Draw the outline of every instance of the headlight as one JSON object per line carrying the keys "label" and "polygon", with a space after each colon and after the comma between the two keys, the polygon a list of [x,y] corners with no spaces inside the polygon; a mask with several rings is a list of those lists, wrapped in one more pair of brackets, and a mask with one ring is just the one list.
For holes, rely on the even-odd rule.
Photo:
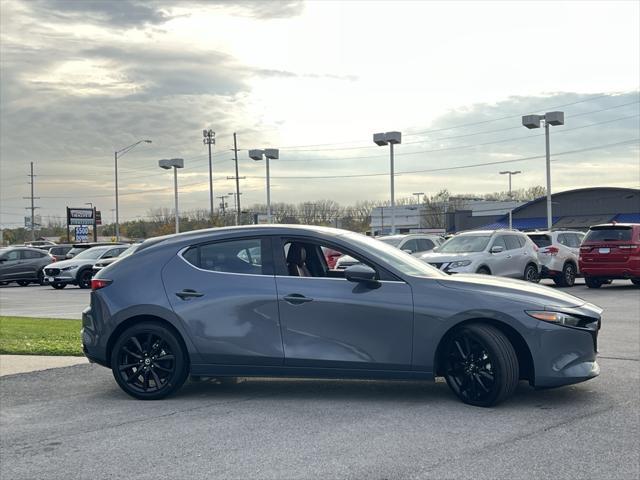
{"label": "headlight", "polygon": [[578,317],[559,312],[545,311],[525,311],[528,315],[539,320],[560,325],[579,328],[583,328],[591,330],[598,330],[598,320],[591,318]]}
{"label": "headlight", "polygon": [[472,262],[469,260],[464,260],[462,261],[455,261],[450,264],[448,268],[455,268],[464,267],[470,265]]}
{"label": "headlight", "polygon": [[78,268],[78,266],[77,265],[73,265],[73,266],[62,268],[61,271],[68,271],[73,270]]}

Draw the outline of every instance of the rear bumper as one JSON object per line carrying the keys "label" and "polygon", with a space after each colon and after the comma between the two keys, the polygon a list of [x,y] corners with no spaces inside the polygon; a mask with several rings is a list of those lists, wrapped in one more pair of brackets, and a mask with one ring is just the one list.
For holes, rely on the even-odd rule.
{"label": "rear bumper", "polygon": [[640,266],[623,265],[618,265],[614,266],[610,265],[606,265],[581,264],[581,272],[583,276],[596,277],[601,277],[611,279],[621,279],[640,278]]}
{"label": "rear bumper", "polygon": [[87,307],[82,313],[82,327],[81,331],[82,347],[85,356],[92,362],[96,363],[109,368],[109,363],[106,357],[106,351],[104,347],[104,343],[96,328],[92,312],[91,307]]}

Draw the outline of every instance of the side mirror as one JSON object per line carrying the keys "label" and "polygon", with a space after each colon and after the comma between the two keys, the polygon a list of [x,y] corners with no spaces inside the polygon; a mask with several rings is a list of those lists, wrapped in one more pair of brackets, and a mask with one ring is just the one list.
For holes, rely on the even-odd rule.
{"label": "side mirror", "polygon": [[414,252],[410,249],[403,249],[402,251],[409,254],[411,254]]}
{"label": "side mirror", "polygon": [[345,269],[345,277],[348,281],[355,282],[375,282],[377,279],[375,270],[368,266],[361,264],[356,264],[358,265],[353,265]]}
{"label": "side mirror", "polygon": [[494,246],[490,248],[490,253],[499,253],[504,251],[504,247],[502,246]]}

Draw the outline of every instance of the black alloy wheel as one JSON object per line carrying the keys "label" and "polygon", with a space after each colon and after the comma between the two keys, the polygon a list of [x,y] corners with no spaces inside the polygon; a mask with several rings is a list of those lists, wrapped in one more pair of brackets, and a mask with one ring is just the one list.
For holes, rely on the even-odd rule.
{"label": "black alloy wheel", "polygon": [[90,269],[87,269],[80,272],[79,272],[77,281],[78,285],[81,289],[87,289],[91,287],[91,285],[92,273]]}
{"label": "black alloy wheel", "polygon": [[120,387],[128,394],[136,398],[152,400],[163,398],[179,389],[187,378],[188,372],[186,354],[180,342],[171,330],[159,324],[145,322],[134,326],[126,330],[117,340],[112,352],[111,365],[113,374]]}
{"label": "black alloy wheel", "polygon": [[557,286],[564,287],[571,287],[575,284],[576,274],[576,270],[575,266],[571,263],[565,263],[561,274],[554,278],[554,281]]}
{"label": "black alloy wheel", "polygon": [[30,282],[25,280],[20,280],[16,282],[18,283],[17,284],[23,287],[29,286]]}
{"label": "black alloy wheel", "polygon": [[445,377],[448,385],[463,402],[472,405],[486,407],[494,406],[512,395],[517,385],[519,377],[519,367],[516,353],[512,345],[504,334],[494,327],[484,324],[471,324],[462,327],[453,333],[446,346],[443,357]]}
{"label": "black alloy wheel", "polygon": [[539,283],[540,281],[540,276],[538,270],[536,266],[532,264],[528,264],[525,269],[523,276],[523,280],[534,283]]}
{"label": "black alloy wheel", "polygon": [[54,282],[50,285],[55,289],[59,289],[57,290],[63,289],[67,286],[65,285],[67,284],[58,282]]}

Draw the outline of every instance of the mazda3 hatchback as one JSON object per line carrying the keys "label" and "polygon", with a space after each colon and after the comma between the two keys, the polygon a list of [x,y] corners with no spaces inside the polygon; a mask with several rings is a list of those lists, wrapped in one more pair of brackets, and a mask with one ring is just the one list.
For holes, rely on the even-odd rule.
{"label": "mazda3 hatchback", "polygon": [[[550,288],[521,281],[474,274],[449,275],[400,250],[360,234],[330,228],[264,225],[202,230],[148,240],[134,254],[102,269],[92,280],[91,304],[83,313],[82,343],[87,358],[111,369],[117,383],[127,394],[140,399],[159,399],[177,391],[189,375],[220,378],[239,376],[393,379],[433,379],[441,375],[461,401],[478,406],[493,406],[512,395],[519,380],[525,380],[535,387],[554,387],[588,380],[600,374],[596,356],[601,309],[578,298]],[[358,259],[359,263],[343,270],[330,269],[325,255],[327,248]]]}

